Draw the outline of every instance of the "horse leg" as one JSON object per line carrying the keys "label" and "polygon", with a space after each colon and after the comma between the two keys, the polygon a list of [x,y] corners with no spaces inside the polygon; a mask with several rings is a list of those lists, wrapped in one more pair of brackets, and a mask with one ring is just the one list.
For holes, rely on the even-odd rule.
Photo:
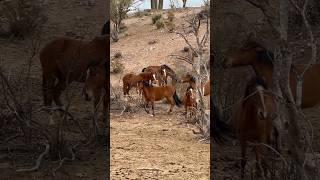
{"label": "horse leg", "polygon": [[172,101],[174,101],[172,97],[168,97],[166,98],[167,100],[170,104],[169,114],[172,113],[173,108],[174,104],[174,102]]}
{"label": "horse leg", "polygon": [[93,106],[94,110],[93,111],[93,115],[92,119],[93,121],[93,125],[95,137],[97,137],[98,133],[99,135],[99,130],[97,114],[98,114],[97,112],[99,103],[101,98],[101,89],[99,89],[98,91],[97,89],[97,93],[96,91],[94,97],[94,102]]}
{"label": "horse leg", "polygon": [[144,107],[145,111],[149,114],[149,110],[147,109],[149,104],[149,101],[146,101]]}
{"label": "horse leg", "polygon": [[[43,81],[42,88],[43,92],[44,104],[46,107],[51,107],[52,105],[54,91],[54,87],[55,79],[54,77],[46,77],[44,74],[43,76]],[[49,109],[49,125],[54,125],[55,123],[53,119],[53,114],[52,110]]]}
{"label": "horse leg", "polygon": [[154,109],[154,101],[151,101],[152,105],[152,110],[153,112],[152,116],[155,116]]}
{"label": "horse leg", "polygon": [[55,86],[54,91],[54,96],[53,96],[55,104],[60,107],[64,106],[63,105],[60,99],[60,98],[62,91],[64,91],[66,88],[66,82],[63,80],[59,79],[59,81],[57,85]]}
{"label": "horse leg", "polygon": [[246,159],[245,155],[246,157],[246,142],[240,141],[241,147],[241,178],[244,178],[245,174]]}

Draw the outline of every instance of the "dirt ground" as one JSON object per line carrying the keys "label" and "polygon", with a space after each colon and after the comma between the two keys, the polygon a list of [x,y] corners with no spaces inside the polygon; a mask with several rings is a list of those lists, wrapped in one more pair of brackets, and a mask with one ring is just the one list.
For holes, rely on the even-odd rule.
{"label": "dirt ground", "polygon": [[[111,100],[111,178],[117,179],[209,179],[209,173],[210,145],[200,141],[193,133],[191,129],[197,130],[191,125],[184,124],[183,108],[174,107],[173,114],[167,114],[169,105],[158,102],[155,106],[155,117],[151,117],[141,108],[134,112],[126,112],[119,116],[122,109],[123,108]],[[140,18],[136,17],[131,17],[123,22],[128,27],[118,42],[111,44],[111,56],[120,51],[122,55],[121,61],[125,67],[124,72],[119,74],[111,74],[112,91],[116,94],[120,94],[120,99],[124,99],[122,96],[122,83],[121,79],[125,73],[133,72],[140,73],[143,68],[152,65],[159,65],[166,64],[180,75],[187,73],[191,69],[190,65],[182,61],[170,57],[171,54],[181,54],[181,52],[186,45],[183,39],[175,33],[168,33],[166,29],[157,30],[155,26],[151,24],[151,16],[144,16]],[[200,11],[199,8],[175,11],[175,18],[176,31],[181,31],[186,24],[185,20],[191,13]],[[184,89],[186,85],[178,84],[178,89]],[[138,96],[133,106],[139,105]],[[179,91],[177,96],[182,97],[182,91]],[[205,26],[201,26],[201,33],[203,33]],[[191,42],[195,43],[194,39],[189,35]],[[166,13],[162,14],[166,19]],[[155,40],[153,44],[148,43]]]}
{"label": "dirt ground", "polygon": [[[15,141],[11,141],[10,144],[1,144],[0,179],[8,180],[45,179],[104,179],[106,172],[106,168],[104,164],[105,159],[105,155],[102,148],[102,143],[95,146],[82,146],[77,148],[76,153],[76,159],[71,162],[67,162],[53,175],[53,170],[58,166],[57,162],[52,162],[48,159],[44,159],[39,170],[35,172],[18,173],[16,170],[22,168],[28,168],[34,166],[36,159],[44,149],[43,145],[34,143],[30,143],[30,147],[20,147],[21,139]],[[97,0],[95,6],[89,6],[83,3],[87,1],[78,0],[62,1],[57,1],[44,1],[45,5],[45,12],[48,16],[48,21],[41,32],[40,48],[49,41],[57,37],[68,36],[74,38],[78,38],[83,37],[88,40],[99,35],[106,18],[106,0]],[[23,94],[25,89],[25,85],[21,79],[25,77],[27,59],[30,57],[32,40],[30,37],[23,40],[18,40],[0,39],[0,52],[1,66],[12,83],[16,85],[17,97],[19,97],[19,93]],[[73,83],[70,88],[70,92],[73,96],[70,111],[87,133],[91,123],[90,117],[92,112],[92,102],[86,102],[81,95],[83,84]],[[43,104],[41,86],[42,82],[40,62],[39,62],[38,53],[32,62],[30,79],[32,95],[31,97],[34,110],[39,109]],[[65,128],[66,137],[72,145],[80,141],[85,141],[79,130],[73,122],[68,122]],[[8,121],[8,127],[4,126],[0,133],[0,142],[17,130],[13,126],[15,122]],[[34,112],[33,119],[43,124],[48,124],[48,114],[44,112]],[[12,149],[10,154],[3,148],[7,146]],[[3,25],[1,21],[0,26]]]}

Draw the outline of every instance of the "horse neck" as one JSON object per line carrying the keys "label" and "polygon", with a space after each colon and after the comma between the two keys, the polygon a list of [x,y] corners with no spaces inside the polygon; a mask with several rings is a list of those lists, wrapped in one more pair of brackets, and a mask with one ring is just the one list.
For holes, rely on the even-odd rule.
{"label": "horse neck", "polygon": [[257,61],[252,64],[251,65],[257,76],[261,76],[265,78],[266,78],[266,82],[271,85],[272,85],[273,66],[273,65],[268,64],[261,62],[260,62]]}

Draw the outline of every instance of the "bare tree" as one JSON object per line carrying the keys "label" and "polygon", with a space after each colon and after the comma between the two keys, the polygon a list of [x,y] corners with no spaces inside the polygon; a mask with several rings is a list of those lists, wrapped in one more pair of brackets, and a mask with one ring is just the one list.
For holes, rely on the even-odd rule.
{"label": "bare tree", "polygon": [[[205,106],[203,96],[204,92],[202,87],[204,83],[202,82],[209,80],[210,76],[210,71],[207,67],[208,60],[203,58],[204,50],[209,38],[209,17],[206,18],[206,28],[204,34],[200,35],[201,19],[197,15],[193,15],[188,22],[191,28],[191,32],[197,42],[193,46],[188,37],[188,33],[184,32],[184,33],[180,32],[176,33],[183,38],[194,56],[189,57],[185,57],[177,55],[172,55],[172,56],[184,61],[188,63],[192,66],[194,72],[195,72],[197,92],[197,96],[198,108],[200,115],[196,117],[199,121],[200,127],[204,127],[209,128],[209,124],[208,113],[205,112]],[[210,131],[199,128],[201,132],[205,132],[204,137],[209,138]],[[195,59],[194,61],[194,57],[198,57]]]}

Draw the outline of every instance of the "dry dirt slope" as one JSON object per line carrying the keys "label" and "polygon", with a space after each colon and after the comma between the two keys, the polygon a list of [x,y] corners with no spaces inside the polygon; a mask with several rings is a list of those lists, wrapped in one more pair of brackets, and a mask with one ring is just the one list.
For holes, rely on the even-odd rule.
{"label": "dry dirt slope", "polygon": [[[119,117],[120,111],[112,110],[110,115],[111,119],[111,179],[205,179],[209,179],[209,167],[210,145],[199,141],[188,127],[182,123],[183,118],[182,114],[183,108],[174,107],[174,113],[169,115],[167,113],[169,106],[160,102],[155,105],[155,112],[156,116],[152,117],[143,110],[131,114],[126,113]],[[141,72],[142,68],[152,65],[157,65],[166,64],[183,74],[190,70],[189,65],[181,61],[169,58],[170,53],[178,53],[186,46],[184,40],[173,33],[169,33],[165,30],[156,30],[155,26],[151,26],[151,17],[146,16],[142,18],[130,18],[124,21],[125,25],[129,28],[125,32],[127,35],[123,37],[116,43],[111,43],[111,56],[117,52],[121,52],[123,56],[121,60],[124,64],[125,68],[124,73],[116,75],[112,74],[111,79],[112,86],[116,93],[122,94],[121,90],[122,84],[121,79],[125,73],[132,72],[137,73]],[[184,21],[188,13],[192,13],[192,11],[199,11],[199,9],[190,9],[181,11],[175,13],[176,18],[175,22],[178,30],[182,28]],[[156,44],[148,44],[148,42],[156,40]],[[115,109],[116,105],[111,103],[111,109]]]}

